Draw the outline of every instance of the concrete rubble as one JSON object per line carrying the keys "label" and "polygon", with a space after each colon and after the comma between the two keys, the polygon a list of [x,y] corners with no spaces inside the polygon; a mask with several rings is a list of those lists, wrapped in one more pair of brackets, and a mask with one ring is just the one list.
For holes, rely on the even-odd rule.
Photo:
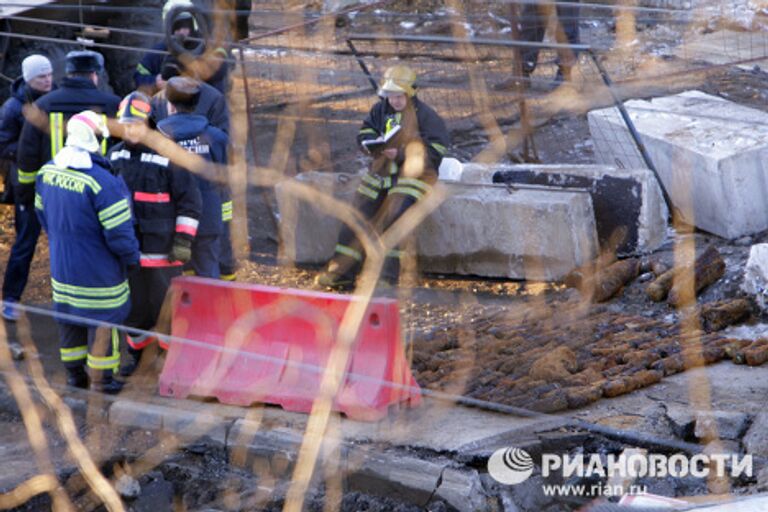
{"label": "concrete rubble", "polygon": [[449,196],[417,230],[417,249],[421,268],[429,272],[536,280],[559,280],[575,268],[594,258],[598,252],[597,234],[594,221],[594,213],[589,195],[583,192],[534,190],[523,189],[511,192],[505,186],[456,184],[446,184]]}
{"label": "concrete rubble", "polygon": [[742,288],[743,291],[754,298],[755,303],[761,310],[766,311],[768,308],[768,243],[763,243],[751,246],[748,260],[745,267]]}
{"label": "concrete rubble", "polygon": [[596,218],[596,225],[601,245],[616,244],[613,238],[619,236],[617,251],[620,255],[650,252],[660,247],[666,238],[668,213],[660,187],[652,172],[645,168],[623,169],[608,165],[498,165],[464,164],[461,180],[466,183],[495,183],[548,186],[571,189],[584,189],[590,194]]}
{"label": "concrete rubble", "polygon": [[[724,238],[733,239],[768,229],[768,210],[763,207],[763,199],[768,193],[765,152],[768,148],[768,114],[698,91],[687,91],[676,95],[646,100],[626,101],[625,106],[676,208],[687,223]],[[616,107],[589,112],[588,121],[598,161],[628,169],[646,167]]]}
{"label": "concrete rubble", "polygon": [[[555,280],[563,278],[568,272],[594,258],[598,252],[597,234],[590,195],[582,191],[519,190],[512,193],[502,185],[479,185],[445,182],[447,198],[416,230],[416,243],[420,268],[427,272],[538,280]],[[336,218],[321,211],[314,205],[299,200],[289,192],[287,183],[275,187],[280,212],[281,256],[283,260],[302,264],[323,263],[332,256],[341,223]],[[360,176],[309,172],[295,178],[298,182],[328,193],[347,204],[351,202],[358,185]]]}
{"label": "concrete rubble", "polygon": [[768,413],[759,413],[754,418],[751,425],[742,439],[742,443],[746,452],[761,457],[768,457]]}

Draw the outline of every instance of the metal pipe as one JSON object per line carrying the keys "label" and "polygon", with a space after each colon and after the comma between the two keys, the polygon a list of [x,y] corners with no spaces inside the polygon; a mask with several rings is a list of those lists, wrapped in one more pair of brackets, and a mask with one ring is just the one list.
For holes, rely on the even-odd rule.
{"label": "metal pipe", "polygon": [[481,38],[455,38],[443,36],[411,36],[405,35],[385,36],[362,34],[350,34],[347,40],[372,41],[401,42],[436,43],[439,44],[462,44],[492,46],[503,46],[517,48],[569,49],[579,51],[591,51],[594,47],[584,44],[567,44],[543,42],[535,42]]}
{"label": "metal pipe", "polygon": [[378,85],[376,81],[375,81],[365,63],[360,56],[357,51],[357,50],[350,39],[347,39],[346,42],[351,51],[365,75],[366,75],[375,93],[378,92]]}
{"label": "metal pipe", "polygon": [[658,183],[667,206],[670,213],[674,213],[675,210],[668,192],[661,179],[658,172],[637,131],[635,126],[621,100],[616,93],[614,89],[613,84],[607,72],[594,53],[590,48],[587,52],[595,64],[603,81],[607,87],[621,116],[629,131],[646,165],[653,173]]}

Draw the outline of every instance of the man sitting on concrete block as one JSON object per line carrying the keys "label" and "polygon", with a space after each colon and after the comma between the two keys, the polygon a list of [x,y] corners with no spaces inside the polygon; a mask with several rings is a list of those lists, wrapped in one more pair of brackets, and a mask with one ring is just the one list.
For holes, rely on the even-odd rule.
{"label": "man sitting on concrete block", "polygon": [[[369,112],[357,137],[361,149],[373,157],[371,167],[358,189],[354,205],[366,219],[370,220],[377,234],[383,233],[414,204],[428,193],[437,179],[438,169],[449,144],[449,136],[445,123],[435,111],[416,97],[416,74],[410,67],[399,65],[386,70],[379,93],[382,98]],[[317,277],[317,284],[329,288],[342,289],[351,287],[362,267],[365,255],[361,244],[349,227],[343,225],[334,254],[325,271]],[[386,255],[381,275],[382,283],[396,286],[399,276],[401,249],[395,248]]]}

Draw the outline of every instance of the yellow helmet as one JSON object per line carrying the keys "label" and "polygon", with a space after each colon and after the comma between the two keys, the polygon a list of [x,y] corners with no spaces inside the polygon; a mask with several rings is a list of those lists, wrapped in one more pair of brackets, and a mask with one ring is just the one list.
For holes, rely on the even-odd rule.
{"label": "yellow helmet", "polygon": [[410,67],[403,65],[397,65],[387,69],[384,74],[378,95],[385,96],[387,92],[403,93],[412,98],[416,92],[415,82],[417,77],[415,71]]}

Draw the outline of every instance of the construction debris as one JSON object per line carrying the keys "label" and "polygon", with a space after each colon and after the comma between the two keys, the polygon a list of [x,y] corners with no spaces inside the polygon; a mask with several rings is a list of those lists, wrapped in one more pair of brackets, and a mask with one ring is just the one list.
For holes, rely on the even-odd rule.
{"label": "construction debris", "polygon": [[[623,104],[649,152],[674,205],[686,223],[727,239],[734,239],[768,229],[768,210],[762,207],[762,200],[767,193],[762,155],[768,146],[768,114],[700,91],[687,91],[679,94],[647,100],[631,100]],[[616,107],[589,112],[588,120],[599,162],[631,169],[647,167]]]}
{"label": "construction debris", "polygon": [[651,300],[659,302],[667,298],[670,305],[677,306],[682,305],[685,297],[692,289],[693,299],[702,290],[722,277],[725,271],[725,263],[717,250],[714,246],[709,246],[701,255],[697,257],[692,269],[691,266],[674,268],[663,273],[646,287],[646,293]]}

